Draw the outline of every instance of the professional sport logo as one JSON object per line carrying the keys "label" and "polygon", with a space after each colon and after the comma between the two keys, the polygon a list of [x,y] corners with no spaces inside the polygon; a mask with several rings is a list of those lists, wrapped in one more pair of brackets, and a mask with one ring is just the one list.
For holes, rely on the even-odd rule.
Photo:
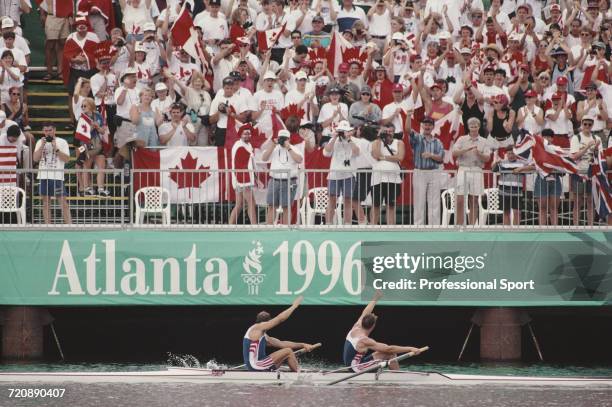
{"label": "professional sport logo", "polygon": [[259,285],[263,282],[265,275],[262,271],[261,259],[264,253],[263,247],[260,241],[252,241],[255,247],[248,252],[243,261],[243,269],[246,273],[242,275],[243,282],[248,285],[248,295],[259,295]]}

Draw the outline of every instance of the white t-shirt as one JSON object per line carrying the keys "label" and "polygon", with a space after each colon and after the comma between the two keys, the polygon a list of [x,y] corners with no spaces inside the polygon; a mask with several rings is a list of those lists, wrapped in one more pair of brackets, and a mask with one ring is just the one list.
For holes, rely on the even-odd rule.
{"label": "white t-shirt", "polygon": [[[331,153],[324,149],[322,154],[326,157],[331,157],[330,168],[328,179],[333,180],[340,180],[350,178],[355,176],[356,164],[356,159],[357,155],[354,155],[352,148],[353,141],[343,140],[337,137]],[[348,161],[349,165],[345,165]]]}
{"label": "white t-shirt", "polygon": [[217,17],[213,18],[209,13],[202,12],[197,15],[194,21],[194,25],[201,27],[203,34],[203,38],[206,40],[210,39],[221,40],[225,38],[229,37],[229,33],[227,21],[220,12]]}
{"label": "white t-shirt", "polygon": [[125,97],[122,104],[117,104],[117,115],[125,119],[129,119],[129,112],[132,106],[140,103],[139,94],[137,88],[129,89],[125,88],[123,85],[115,90],[115,101],[119,100],[119,97],[123,90],[127,90]]}
{"label": "white t-shirt", "polygon": [[342,120],[348,120],[348,107],[345,103],[340,103],[334,106],[330,103],[325,103],[321,108],[318,118],[318,123],[322,123],[327,120],[331,119],[338,108],[339,105],[342,118],[341,116],[336,115],[332,122],[330,126],[323,129],[323,135],[328,136],[332,133],[338,123]]}
{"label": "white t-shirt", "polygon": [[[504,90],[494,85],[488,86],[483,83],[478,83],[478,91],[482,94],[485,99],[489,98],[489,99],[499,95],[504,94]],[[494,109],[493,105],[489,102],[485,102],[484,107],[485,115]]]}
{"label": "white t-shirt", "polygon": [[529,131],[530,134],[538,134],[544,128],[536,122],[535,116],[543,113],[542,109],[538,106],[534,106],[533,112],[533,116],[529,111],[527,106],[524,106],[519,109],[519,112],[523,112],[525,114],[525,118],[522,127]]}
{"label": "white t-shirt", "polygon": [[[39,171],[37,179],[47,179],[64,180],[64,175],[63,171],[44,171],[47,170],[63,170],[65,165],[64,161],[60,160],[51,143],[46,143],[39,163]],[[68,155],[70,154],[69,146],[65,139],[56,137],[56,147],[61,152]],[[35,152],[40,150],[42,147],[42,138],[36,143]]]}
{"label": "white t-shirt", "polygon": [[[14,44],[15,48],[17,48],[22,51],[25,56],[32,54],[28,44],[28,42],[20,35],[16,34]],[[0,37],[0,48],[5,48],[4,38]]]}
{"label": "white t-shirt", "polygon": [[[295,161],[290,153],[284,148],[278,145],[276,145],[270,156],[270,173],[273,178],[282,179],[286,179],[288,174],[290,178],[296,177],[298,173],[298,168],[299,164]],[[303,157],[300,151],[292,145],[293,152]]]}
{"label": "white t-shirt", "polygon": [[[169,147],[173,147],[188,146],[189,144],[184,128],[185,125],[181,123],[176,129],[173,136],[170,139],[165,145]],[[173,130],[172,122],[165,122],[159,126],[158,132],[161,138],[162,135],[166,135]]]}
{"label": "white t-shirt", "polygon": [[164,113],[168,119],[170,117],[169,113],[170,107],[174,101],[172,97],[168,95],[163,101],[158,98],[154,99],[151,103],[151,109],[154,113],[158,113],[164,116]]}
{"label": "white t-shirt", "polygon": [[212,64],[214,74],[214,78],[212,86],[214,92],[222,91],[222,85],[223,79],[227,77],[229,73],[233,71],[237,61],[236,61],[234,57],[230,57],[229,59],[224,58],[218,61],[217,64]]}
{"label": "white t-shirt", "polygon": [[262,109],[261,108],[262,103],[265,106],[258,120],[257,126],[259,130],[264,132],[266,134],[271,134],[272,128],[272,110],[280,111],[284,106],[284,96],[281,91],[274,89],[270,92],[263,90],[256,91],[253,97],[258,110]]}
{"label": "white t-shirt", "polygon": [[355,168],[358,169],[369,168],[373,168],[374,160],[371,153],[371,149],[372,143],[366,139],[362,138],[353,137],[351,140],[358,146],[360,153],[355,159]]}
{"label": "white t-shirt", "polygon": [[369,20],[369,32],[372,36],[381,37],[386,37],[390,35],[391,31],[391,26],[390,28],[391,20],[391,14],[387,8],[385,8],[383,14],[374,13]]}
{"label": "white t-shirt", "polygon": [[91,77],[90,81],[92,92],[94,96],[95,104],[99,107],[102,103],[102,98],[95,95],[99,93],[106,79],[107,90],[104,96],[104,103],[107,105],[115,105],[115,98],[114,94],[117,81],[115,74],[110,72],[105,76],[100,73],[96,73],[95,75]]}
{"label": "white t-shirt", "polygon": [[572,130],[572,123],[567,117],[565,113],[565,108],[561,111],[557,119],[558,120],[550,120],[547,116],[551,114],[555,114],[555,109],[550,109],[545,112],[545,123],[544,127],[553,130],[555,134],[570,134]]}
{"label": "white t-shirt", "polygon": [[[382,113],[382,119],[387,119],[391,117],[395,112],[397,108],[401,108],[405,112],[409,109],[406,101],[405,100],[400,103],[392,102],[384,106]],[[395,117],[391,123],[395,126],[395,133],[403,131],[402,119],[401,114]]]}
{"label": "white t-shirt", "polygon": [[220,104],[227,103],[235,109],[236,113],[240,114],[245,111],[249,108],[245,101],[235,95],[229,98],[225,96],[223,91],[219,91],[211,103],[210,111],[210,115],[215,115],[213,114],[219,113],[219,119],[216,125],[219,128],[227,128],[227,114],[219,112],[218,108]]}

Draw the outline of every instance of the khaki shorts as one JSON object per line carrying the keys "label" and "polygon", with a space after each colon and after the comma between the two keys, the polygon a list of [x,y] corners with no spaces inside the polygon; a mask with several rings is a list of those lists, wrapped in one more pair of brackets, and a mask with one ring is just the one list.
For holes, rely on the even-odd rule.
{"label": "khaki shorts", "polygon": [[475,167],[458,168],[455,190],[456,195],[473,195],[475,196],[484,194],[484,181],[482,169]]}
{"label": "khaki shorts", "polygon": [[47,40],[53,40],[66,39],[68,36],[70,31],[68,18],[59,18],[52,15],[48,15],[46,19],[45,26],[45,34]]}

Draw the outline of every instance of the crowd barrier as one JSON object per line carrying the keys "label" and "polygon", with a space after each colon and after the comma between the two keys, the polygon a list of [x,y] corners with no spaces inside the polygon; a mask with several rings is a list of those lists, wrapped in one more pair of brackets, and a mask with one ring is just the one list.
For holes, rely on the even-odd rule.
{"label": "crowd barrier", "polygon": [[[529,228],[534,227],[573,228],[577,229],[607,227],[606,219],[600,219],[594,207],[590,179],[563,175],[540,181],[533,172],[515,178],[506,173],[474,170],[456,171],[377,171],[362,169],[356,171],[300,170],[294,173],[284,172],[271,173],[266,169],[258,170],[205,169],[191,170],[151,170],[133,169],[129,171],[119,170],[16,170],[16,182],[0,184],[0,224],[1,228],[122,227],[184,228],[309,227],[332,228],[362,227],[369,228]],[[109,197],[95,192],[98,184],[110,192]],[[93,193],[81,194],[87,187],[94,188]]]}

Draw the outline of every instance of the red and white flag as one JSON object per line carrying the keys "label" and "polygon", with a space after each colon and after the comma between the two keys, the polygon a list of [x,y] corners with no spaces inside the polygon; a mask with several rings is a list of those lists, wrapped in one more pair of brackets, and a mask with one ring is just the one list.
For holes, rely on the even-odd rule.
{"label": "red and white flag", "polygon": [[278,41],[280,37],[285,30],[286,26],[286,23],[280,27],[267,30],[263,31],[257,31],[257,41],[260,52],[265,52],[274,46]]}
{"label": "red and white flag", "polygon": [[515,155],[524,155],[529,152],[538,172],[540,176],[545,177],[554,172],[563,173],[578,174],[579,170],[576,164],[571,158],[570,153],[564,149],[547,142],[539,135],[531,135],[527,134],[514,148]]}
{"label": "red and white flag", "polygon": [[17,168],[17,146],[0,146],[0,185],[4,185],[9,184],[15,185],[17,180],[16,168]]}
{"label": "red and white flag", "polygon": [[332,34],[332,38],[326,54],[327,66],[330,72],[336,77],[338,73],[337,71],[339,66],[342,62],[342,54],[344,50],[348,48],[352,48],[352,44],[345,40],[342,35],[337,35],[335,29]]}
{"label": "red and white flag", "polygon": [[85,143],[90,143],[92,138],[91,134],[93,126],[92,125],[92,119],[87,116],[86,114],[82,113],[77,123],[77,126],[75,132],[75,138]]}
{"label": "red and white flag", "polygon": [[588,84],[592,82],[596,79],[605,83],[608,83],[607,68],[605,64],[594,61],[588,62],[588,60],[585,64],[583,78],[581,82],[580,89],[584,90]]}
{"label": "red and white flag", "polygon": [[432,132],[435,137],[439,138],[442,143],[444,150],[444,164],[446,169],[451,169],[456,167],[452,154],[452,148],[455,142],[460,136],[464,135],[462,117],[459,110],[454,109],[441,118],[435,120],[434,128]]}
{"label": "red and white flag", "polygon": [[215,147],[174,147],[160,150],[137,149],[134,154],[134,170],[148,170],[146,171],[136,171],[134,182],[136,190],[146,186],[161,186],[169,191],[171,203],[195,203],[218,202],[225,197],[225,193],[227,182],[225,173],[218,171],[226,169],[226,149]]}
{"label": "red and white flag", "polygon": [[191,30],[193,26],[193,20],[189,10],[185,6],[187,3],[184,4],[177,18],[171,28],[173,46],[178,46],[182,47],[189,40],[191,36]]}

